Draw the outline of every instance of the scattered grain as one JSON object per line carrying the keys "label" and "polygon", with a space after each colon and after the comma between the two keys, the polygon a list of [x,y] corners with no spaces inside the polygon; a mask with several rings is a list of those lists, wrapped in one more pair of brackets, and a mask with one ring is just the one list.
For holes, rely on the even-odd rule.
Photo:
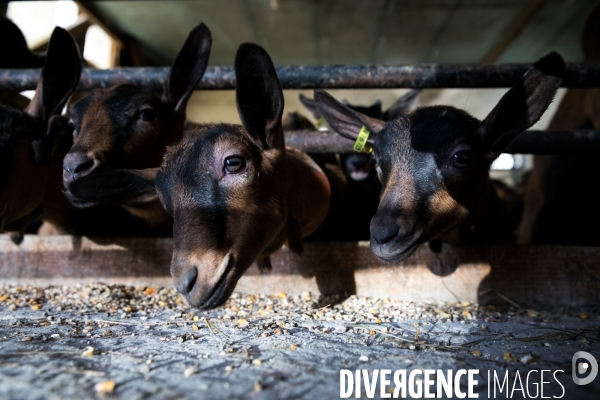
{"label": "scattered grain", "polygon": [[100,382],[95,385],[95,391],[99,393],[110,393],[114,390],[115,386],[115,382],[113,381],[102,381],[104,382]]}

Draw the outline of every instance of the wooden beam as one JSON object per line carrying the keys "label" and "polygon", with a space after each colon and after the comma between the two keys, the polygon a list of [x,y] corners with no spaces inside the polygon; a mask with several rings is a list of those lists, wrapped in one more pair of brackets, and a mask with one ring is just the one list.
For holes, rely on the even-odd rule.
{"label": "wooden beam", "polygon": [[125,44],[123,39],[124,35],[120,32],[105,19],[98,11],[97,7],[92,2],[88,1],[76,1],[76,3],[79,7],[81,11],[85,13],[91,20],[95,24],[100,26],[120,47],[124,47]]}
{"label": "wooden beam", "polygon": [[[72,25],[66,28],[66,29],[73,37],[81,53],[83,54],[85,43],[85,37],[87,30],[93,23],[91,19],[85,14],[80,14],[76,22]],[[39,44],[31,51],[35,53],[48,51],[47,50],[49,42],[49,37],[48,40],[44,42]]]}
{"label": "wooden beam", "polygon": [[140,42],[135,38],[122,32],[103,16],[93,1],[75,1],[79,6],[81,11],[90,17],[93,22],[98,25],[114,40],[115,44],[113,48],[113,64],[116,66],[134,67],[145,66],[152,66],[156,64],[143,54],[140,49]]}
{"label": "wooden beam", "polygon": [[521,11],[505,33],[499,38],[486,55],[483,60],[483,63],[492,63],[496,62],[518,36],[521,32],[547,1],[548,0],[531,0],[530,4]]}
{"label": "wooden beam", "polygon": [[[296,295],[306,291],[328,294],[351,294],[430,303],[465,301],[484,304],[514,303],[521,307],[576,306],[597,305],[600,300],[600,247],[532,246],[499,246],[455,247],[444,245],[440,253],[433,253],[425,245],[402,263],[390,265],[378,261],[371,252],[368,242],[306,242],[303,255],[299,256],[283,248],[272,256],[273,271],[262,275],[254,265],[245,273],[238,285],[238,290],[253,293],[274,294],[282,291]],[[12,244],[5,235],[0,235],[0,283],[47,285],[58,285],[100,281],[140,286],[172,286],[169,270],[172,251],[172,240],[141,238],[119,239],[90,239],[83,237],[26,235],[24,242],[19,246]]]}

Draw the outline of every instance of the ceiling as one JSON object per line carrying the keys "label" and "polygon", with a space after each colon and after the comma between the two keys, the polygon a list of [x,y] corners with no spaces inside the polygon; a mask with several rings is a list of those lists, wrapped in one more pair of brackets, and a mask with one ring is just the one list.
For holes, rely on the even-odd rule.
{"label": "ceiling", "polygon": [[485,61],[510,62],[530,62],[553,50],[559,51],[568,62],[582,61],[579,39],[586,17],[597,4],[597,0],[356,0],[219,0],[177,1],[130,1],[82,2],[112,31],[118,36],[135,38],[144,56],[154,65],[170,65],[192,28],[202,21],[212,30],[213,38],[210,65],[232,65],[238,44],[249,41],[260,44],[268,51],[276,65],[311,64],[477,63]]}

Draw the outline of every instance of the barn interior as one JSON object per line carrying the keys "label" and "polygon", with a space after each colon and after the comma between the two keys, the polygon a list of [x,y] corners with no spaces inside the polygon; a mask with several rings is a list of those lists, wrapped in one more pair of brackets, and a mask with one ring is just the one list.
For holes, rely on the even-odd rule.
{"label": "barn interior", "polygon": [[[600,377],[588,385],[579,385],[570,378],[576,364],[572,354],[583,351],[600,358],[600,250],[595,246],[513,245],[456,246],[444,243],[438,252],[424,245],[405,261],[390,265],[377,260],[366,241],[309,242],[300,256],[285,247],[272,256],[273,271],[264,275],[255,264],[242,277],[231,300],[216,310],[187,309],[175,290],[169,270],[173,247],[172,238],[94,238],[60,235],[46,236],[30,233],[19,246],[0,234],[0,398],[67,398],[77,396],[131,398],[187,398],[199,393],[210,398],[337,398],[340,393],[340,369],[443,370],[481,369],[475,391],[482,398],[495,398],[496,387],[489,386],[489,373],[507,373],[514,392],[515,374],[541,370],[563,371],[559,378],[546,385],[546,395],[568,398],[598,398]],[[164,67],[172,65],[189,32],[202,21],[211,29],[213,41],[208,67],[232,67],[239,44],[252,41],[266,49],[276,66],[302,65],[530,64],[554,50],[570,65],[586,62],[580,41],[587,18],[598,5],[598,0],[272,0],[74,1],[0,1],[0,12],[20,28],[32,53],[44,54],[55,25],[71,33],[89,69]],[[451,105],[483,120],[509,88],[424,88],[417,106]],[[195,123],[240,123],[234,90],[195,90],[187,106],[187,119]],[[352,88],[326,90],[335,98],[356,105],[370,105],[380,100],[383,111],[410,91],[408,87],[382,89]],[[492,164],[490,175],[518,190],[533,166],[533,155],[504,153]],[[316,125],[320,123],[299,100],[300,94],[313,98],[313,89],[284,89],[285,113],[300,113]],[[545,114],[529,129],[546,131],[569,89],[561,86]],[[33,90],[19,93],[27,103]],[[72,99],[83,98],[88,92],[79,90]]]}
{"label": "barn interior", "polygon": [[[276,66],[291,65],[468,63],[531,63],[553,50],[559,52],[567,62],[583,62],[580,40],[585,20],[595,6],[596,1],[530,1],[526,0],[482,1],[396,1],[390,0],[341,2],[286,0],[240,2],[233,0],[217,4],[207,1],[180,1],[36,2],[5,2],[7,16],[17,23],[33,50],[43,50],[55,25],[61,26],[74,33],[86,61],[97,68],[167,66],[172,64],[189,31],[202,20],[215,32],[209,66],[231,66],[239,43],[254,42],[267,49]],[[447,104],[462,108],[478,118],[484,118],[506,89],[455,89],[426,89],[418,105]],[[234,91],[196,91],[188,105],[187,116],[193,122],[238,122]],[[379,100],[384,110],[405,93],[407,89],[336,89],[332,94],[353,104],[369,105]],[[312,90],[285,90],[286,112],[299,112],[316,122],[298,99],[300,93],[312,97]],[[533,129],[546,129],[565,91],[561,89],[552,105]],[[498,168],[527,168],[531,163],[504,157],[505,164],[497,163]]]}

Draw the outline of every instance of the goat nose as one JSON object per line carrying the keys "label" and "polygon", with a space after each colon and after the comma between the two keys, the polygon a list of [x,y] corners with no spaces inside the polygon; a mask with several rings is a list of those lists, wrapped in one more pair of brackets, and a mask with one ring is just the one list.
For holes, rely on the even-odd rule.
{"label": "goat nose", "polygon": [[175,284],[177,290],[182,294],[187,295],[192,292],[198,276],[198,272],[196,267],[192,267],[186,271],[180,279]]}
{"label": "goat nose", "polygon": [[377,212],[371,221],[371,236],[378,244],[383,244],[388,242],[398,235],[400,229],[400,225],[398,222],[398,214],[399,213],[387,210],[384,210]]}
{"label": "goat nose", "polygon": [[379,244],[383,244],[388,242],[395,237],[396,237],[399,231],[399,225],[395,223],[389,223],[385,225],[371,226],[371,235]]}
{"label": "goat nose", "polygon": [[72,180],[79,177],[84,176],[90,173],[93,169],[95,162],[93,158],[84,153],[70,153],[65,156],[63,163],[64,175]]}

